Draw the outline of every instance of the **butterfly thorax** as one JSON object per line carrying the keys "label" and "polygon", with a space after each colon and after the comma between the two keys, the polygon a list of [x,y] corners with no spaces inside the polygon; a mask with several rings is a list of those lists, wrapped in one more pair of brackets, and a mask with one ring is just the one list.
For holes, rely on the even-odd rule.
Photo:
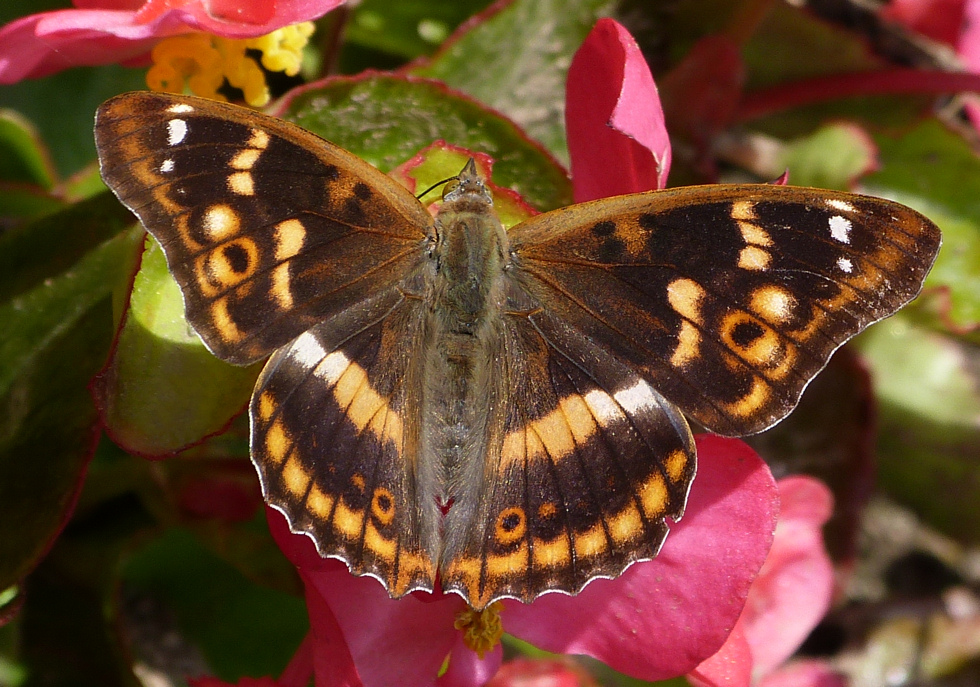
{"label": "butterfly thorax", "polygon": [[467,175],[468,165],[456,185],[446,194],[436,222],[438,235],[433,256],[436,262],[432,306],[441,333],[464,348],[472,345],[466,343],[466,337],[479,337],[480,331],[496,314],[497,297],[494,292],[500,290],[507,250],[506,234],[495,214],[491,196],[474,169],[471,175]]}

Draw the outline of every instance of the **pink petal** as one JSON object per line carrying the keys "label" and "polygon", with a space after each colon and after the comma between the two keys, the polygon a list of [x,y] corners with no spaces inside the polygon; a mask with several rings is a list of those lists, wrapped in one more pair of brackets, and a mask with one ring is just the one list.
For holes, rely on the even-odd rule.
{"label": "pink petal", "polygon": [[485,687],[593,687],[597,684],[583,669],[579,668],[567,660],[518,658],[505,664]]}
{"label": "pink petal", "polygon": [[664,188],[670,166],[671,152],[658,93],[649,69],[635,41],[626,29],[612,19],[600,19],[575,55],[568,73],[566,99],[566,129],[571,162],[575,201],[579,202],[610,196]]}
{"label": "pink petal", "polygon": [[[71,67],[100,65],[128,61],[148,53],[157,41],[148,27],[133,26],[132,12],[65,10],[34,15],[17,20],[0,28],[0,84],[11,84],[26,78],[39,78]],[[123,38],[116,34],[127,34]]]}
{"label": "pink petal", "polygon": [[[335,572],[314,572],[302,575],[308,588],[307,597],[317,593],[331,611],[365,687],[382,687],[395,684],[414,685],[432,684],[447,655],[451,652],[460,634],[453,626],[455,615],[465,607],[464,602],[455,595],[432,601],[411,596],[393,601],[376,579],[351,576],[341,563]],[[321,661],[317,660],[317,685],[321,684]],[[318,660],[322,645],[317,640],[315,651]],[[311,618],[313,622],[314,607],[310,606]]]}
{"label": "pink petal", "polygon": [[980,0],[967,0],[963,4],[964,17],[960,27],[962,31],[955,42],[957,46],[957,52],[973,73],[980,70]]}
{"label": "pink petal", "polygon": [[964,19],[964,0],[891,0],[881,11],[882,17],[900,23],[934,39],[954,46]]}
{"label": "pink petal", "polygon": [[[772,546],[760,573],[753,583],[736,629],[719,652],[701,664],[694,673],[698,685],[749,685],[751,676],[758,680],[767,675],[792,655],[829,608],[833,587],[833,568],[823,546],[822,527],[832,513],[832,495],[821,482],[809,477],[790,477],[778,482],[781,510]],[[746,671],[744,679],[732,673],[738,670]]]}
{"label": "pink petal", "polygon": [[[968,70],[974,73],[980,73],[980,0],[967,0],[964,4],[964,20],[962,26],[962,31],[957,42],[957,53],[964,63]],[[980,106],[975,95],[971,95],[967,100],[966,111],[975,129],[980,130]]]}
{"label": "pink petal", "polygon": [[744,604],[751,583],[765,559],[772,540],[778,500],[776,486],[766,464],[742,441],[706,435],[697,437],[699,466],[684,519],[674,525],[660,555],[652,561],[636,564],[617,580],[596,580],[575,597],[550,593],[529,605],[508,601],[502,616],[505,630],[547,651],[593,655],[618,671],[646,680],[664,679],[687,673],[718,650],[735,625]]}
{"label": "pink petal", "polygon": [[73,0],[72,3],[77,9],[90,10],[122,10],[135,12],[145,4],[144,0]]}
{"label": "pink petal", "polygon": [[828,488],[815,479],[801,476],[783,479],[779,483],[781,510],[772,548],[750,592],[742,617],[746,638],[752,650],[753,674],[758,678],[769,673],[791,656],[828,611],[832,598],[834,582],[833,566],[823,545],[822,527],[832,514],[832,496]]}
{"label": "pink petal", "polygon": [[[317,685],[383,686],[393,684],[432,685],[445,659],[455,647],[461,636],[454,626],[455,615],[466,607],[458,596],[416,593],[398,600],[392,600],[377,579],[352,576],[343,561],[321,558],[309,536],[290,533],[284,515],[267,507],[270,530],[282,550],[298,568],[306,586],[307,603],[314,639],[314,659]],[[466,682],[457,676],[453,685],[480,684]],[[499,665],[499,653],[486,659]],[[491,663],[488,671],[497,667]]]}
{"label": "pink petal", "polygon": [[447,672],[436,681],[437,687],[481,687],[497,673],[501,665],[503,652],[499,644],[482,659],[462,642],[462,634],[457,631],[457,640],[450,655]]}
{"label": "pink petal", "polygon": [[128,11],[96,10],[64,10],[34,16],[39,17],[36,32],[38,37],[45,40],[60,40],[78,36],[85,36],[94,41],[108,37],[115,37],[133,41],[156,39],[166,36],[190,31],[184,23],[172,22],[165,27],[138,22],[136,13]]}
{"label": "pink petal", "polygon": [[758,683],[758,687],[845,687],[848,683],[847,679],[822,661],[812,660],[798,662],[783,668],[765,678]]}
{"label": "pink petal", "polygon": [[199,677],[197,678],[188,678],[188,684],[192,687],[279,687],[276,681],[270,677],[262,677],[258,678],[244,677],[240,679],[237,683],[227,683],[217,678],[211,677]]}
{"label": "pink petal", "polygon": [[137,14],[137,21],[160,27],[169,27],[179,24],[191,29],[198,30],[226,37],[241,38],[260,36],[291,24],[315,20],[342,4],[344,0],[280,0],[273,4],[266,0],[197,0],[180,2],[176,0],[149,0]]}
{"label": "pink petal", "polygon": [[343,0],[282,0],[276,3],[260,0],[245,2],[237,0],[186,1],[172,0],[151,0],[134,11],[121,8],[135,4],[126,0],[113,0],[99,3],[89,0],[81,4],[87,8],[48,12],[21,18],[0,28],[0,84],[9,84],[27,78],[38,78],[72,67],[124,63],[146,56],[160,38],[197,30],[223,36],[240,38],[260,36],[293,23],[315,19],[342,4]]}
{"label": "pink petal", "polygon": [[315,586],[301,570],[301,574],[306,590],[306,598],[313,648],[313,666],[316,687],[363,687],[343,631],[326,600],[319,594]]}
{"label": "pink petal", "polygon": [[692,687],[747,687],[751,684],[752,664],[752,656],[750,647],[744,635],[742,623],[739,622],[718,652],[703,662],[693,671],[686,676]]}
{"label": "pink petal", "polygon": [[[309,632],[297,649],[289,663],[280,676],[278,681],[279,687],[308,687],[310,680],[314,673],[313,635]],[[349,660],[349,654],[346,654],[342,660]]]}

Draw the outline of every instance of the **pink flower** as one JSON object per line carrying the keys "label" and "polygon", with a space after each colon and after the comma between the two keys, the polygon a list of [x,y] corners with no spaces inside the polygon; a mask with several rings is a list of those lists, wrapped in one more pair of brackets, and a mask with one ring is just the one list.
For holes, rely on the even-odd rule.
{"label": "pink flower", "polygon": [[823,545],[821,528],[832,513],[832,497],[828,489],[817,480],[806,477],[792,477],[779,481],[780,513],[772,547],[759,575],[753,583],[746,603],[735,629],[719,652],[700,665],[688,678],[699,687],[754,685],[767,686],[829,687],[840,683],[840,678],[826,666],[816,661],[783,666],[829,609],[834,585],[833,567]]}
{"label": "pink flower", "polygon": [[76,9],[45,12],[18,19],[0,28],[0,84],[10,84],[26,78],[38,78],[72,67],[115,63],[130,64],[146,63],[151,50],[161,38],[192,32],[203,32],[229,38],[247,38],[261,36],[289,25],[317,18],[341,4],[343,0],[279,0],[275,3],[264,0],[107,0],[75,0]]}
{"label": "pink flower", "polygon": [[188,681],[191,687],[281,687],[279,683],[270,677],[253,678],[247,677],[242,678],[239,682],[234,685],[212,677],[202,677],[200,678],[192,678]]}
{"label": "pink flower", "polygon": [[312,671],[312,642],[308,636],[302,643],[278,680],[268,676],[258,678],[242,677],[235,686],[210,676],[205,676],[188,679],[188,683],[193,687],[308,687]]}
{"label": "pink flower", "polygon": [[881,15],[887,19],[899,22],[933,39],[953,45],[957,42],[964,27],[967,0],[892,0],[881,9]]}
{"label": "pink flower", "polygon": [[485,687],[597,687],[597,683],[579,666],[570,660],[518,658],[503,665],[494,677],[487,683]]}
{"label": "pink flower", "polygon": [[[505,631],[547,651],[590,655],[631,676],[653,681],[688,673],[720,647],[739,617],[751,583],[769,550],[777,505],[777,490],[766,465],[741,441],[706,435],[698,437],[699,470],[683,520],[673,525],[666,544],[657,559],[634,565],[616,580],[595,580],[575,597],[551,593],[527,605],[509,599],[502,602],[501,618]],[[269,525],[278,544],[299,570],[306,587],[317,685],[434,685],[458,687],[481,685],[498,670],[502,654],[499,646],[481,659],[464,644],[453,620],[467,606],[457,595],[417,594],[393,601],[375,579],[351,576],[342,562],[320,558],[310,538],[290,533],[283,516],[269,508]],[[436,678],[448,655],[447,674]]]}
{"label": "pink flower", "polygon": [[582,202],[598,198],[665,188],[671,161],[671,150],[658,93],[649,69],[635,41],[625,28],[610,18],[598,22],[576,54],[569,69],[566,92],[566,126],[575,201]]}

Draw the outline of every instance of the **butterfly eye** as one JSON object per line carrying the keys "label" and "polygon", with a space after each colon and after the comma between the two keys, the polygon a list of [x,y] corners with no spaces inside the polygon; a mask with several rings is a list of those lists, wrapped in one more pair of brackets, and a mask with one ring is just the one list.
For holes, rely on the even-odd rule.
{"label": "butterfly eye", "polygon": [[459,188],[460,182],[458,178],[447,181],[443,189],[442,197],[444,201],[445,199],[457,189]]}

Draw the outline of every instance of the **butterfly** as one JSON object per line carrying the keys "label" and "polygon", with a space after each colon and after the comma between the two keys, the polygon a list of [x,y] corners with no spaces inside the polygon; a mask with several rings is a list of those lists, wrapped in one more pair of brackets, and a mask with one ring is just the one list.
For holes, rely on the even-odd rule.
{"label": "butterfly", "polygon": [[760,432],[784,418],[836,348],[868,325],[889,315],[916,296],[941,244],[940,231],[927,218],[895,202],[834,191],[766,185],[697,186],[602,199],[540,214],[505,231],[494,212],[492,197],[472,160],[448,185],[435,218],[406,188],[356,156],[292,124],[232,105],[184,96],[133,92],[110,99],[98,110],[95,132],[103,179],[159,242],[184,298],[187,319],[215,356],[240,366],[268,357],[250,403],[251,453],[267,502],[285,515],[294,531],[310,535],[322,556],[344,560],[353,574],[377,577],[392,597],[440,587],[460,595],[477,611],[505,596],[528,602],[548,591],[576,593],[593,579],[616,577],[633,563],[656,557],[672,523],[682,516],[697,464],[689,417],[717,434],[736,436]]}

